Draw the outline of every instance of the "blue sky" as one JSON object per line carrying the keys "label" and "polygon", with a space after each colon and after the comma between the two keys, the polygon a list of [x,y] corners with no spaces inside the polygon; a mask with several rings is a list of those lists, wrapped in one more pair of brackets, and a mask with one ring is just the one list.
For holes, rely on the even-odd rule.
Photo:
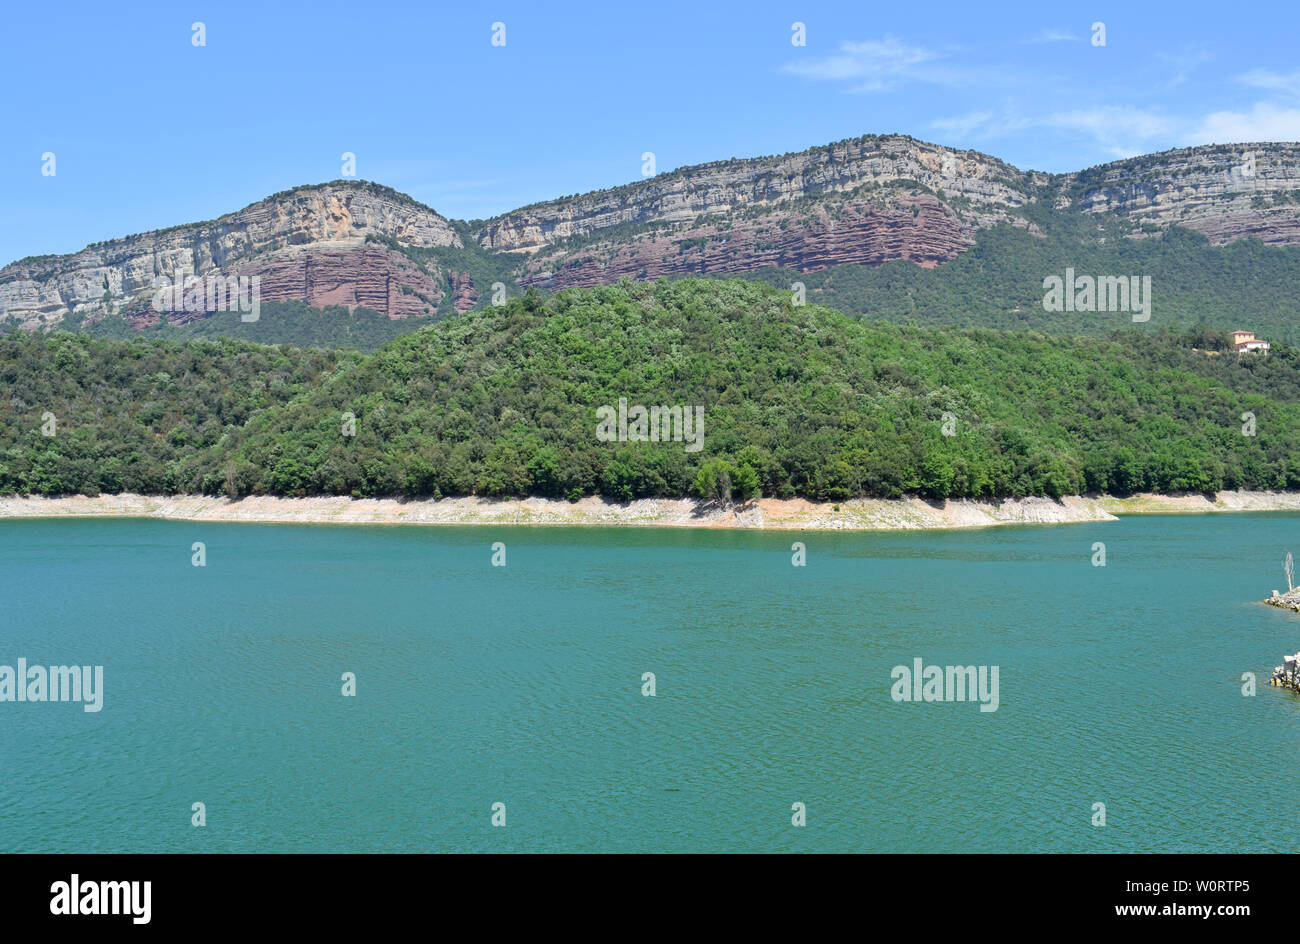
{"label": "blue sky", "polygon": [[[712,160],[786,152],[866,133],[905,133],[942,144],[980,149],[1025,168],[1064,172],[1131,155],[1191,144],[1300,139],[1300,7],[1293,3],[1045,3],[827,3],[792,0],[717,4],[665,2],[620,4],[507,3],[218,3],[10,4],[0,42],[5,135],[0,142],[0,264],[31,254],[75,251],[89,242],[222,215],[279,190],[340,177],[343,151],[355,153],[357,176],[390,185],[455,218],[481,218],[534,201],[639,179],[643,151],[654,151],[659,171]],[[205,23],[206,47],[191,44],[193,22]],[[41,176],[42,154],[54,152],[56,176]],[[493,22],[505,23],[505,46],[491,45]],[[806,46],[791,44],[794,22],[806,24]],[[1105,23],[1106,46],[1092,44],[1094,22]]]}

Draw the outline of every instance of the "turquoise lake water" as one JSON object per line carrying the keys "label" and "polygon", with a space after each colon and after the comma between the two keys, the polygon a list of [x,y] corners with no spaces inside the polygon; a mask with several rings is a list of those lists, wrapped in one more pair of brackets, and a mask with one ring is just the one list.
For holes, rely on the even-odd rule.
{"label": "turquoise lake water", "polygon": [[[1300,805],[1300,698],[1266,684],[1271,668],[1300,647],[1300,617],[1255,602],[1285,585],[1280,562],[1288,546],[1300,554],[1300,515],[1128,517],[1098,524],[916,533],[781,533],[616,529],[293,526],[122,520],[0,521],[0,663],[104,665],[104,709],[88,714],[77,704],[0,702],[0,852],[456,851],[1295,852],[1300,846],[1291,824]],[[981,713],[976,703],[895,703],[890,670],[920,657],[927,664],[999,666],[999,710]],[[807,566],[791,566],[791,542],[806,542]],[[1258,695],[1243,697],[1241,674],[1258,674]],[[193,541],[206,543],[206,567],[191,566]],[[1092,567],[1094,541],[1106,542],[1107,567]],[[357,696],[342,696],[342,673],[356,673]],[[642,696],[642,673],[656,673],[656,697]],[[807,826],[790,825],[794,802],[806,804]],[[193,803],[206,804],[207,826],[191,826]],[[491,566],[496,541],[506,544],[506,567]],[[1106,804],[1106,826],[1091,825],[1095,802]],[[496,802],[506,804],[506,827],[491,825]]]}

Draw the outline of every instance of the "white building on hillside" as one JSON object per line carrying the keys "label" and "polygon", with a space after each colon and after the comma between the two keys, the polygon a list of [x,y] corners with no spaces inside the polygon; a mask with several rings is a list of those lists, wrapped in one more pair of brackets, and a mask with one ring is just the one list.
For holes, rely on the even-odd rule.
{"label": "white building on hillside", "polygon": [[1231,332],[1231,336],[1234,348],[1238,353],[1257,352],[1267,354],[1270,348],[1269,342],[1257,339],[1252,331],[1239,330]]}

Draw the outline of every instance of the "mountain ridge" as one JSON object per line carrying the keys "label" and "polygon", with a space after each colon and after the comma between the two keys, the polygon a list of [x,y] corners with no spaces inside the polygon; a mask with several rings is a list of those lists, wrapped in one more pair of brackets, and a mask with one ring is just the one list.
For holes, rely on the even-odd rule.
{"label": "mountain ridge", "polygon": [[150,305],[152,281],[216,274],[259,277],[263,300],[371,309],[391,319],[446,317],[485,304],[496,280],[513,292],[534,286],[547,291],[612,283],[618,279],[787,272],[815,273],[841,266],[873,268],[900,261],[927,268],[943,266],[967,252],[986,233],[1006,224],[1040,236],[1045,220],[1119,219],[1133,238],[1158,237],[1177,226],[1200,233],[1216,246],[1252,238],[1273,246],[1300,246],[1300,144],[1285,142],[1179,148],[1060,174],[1022,169],[980,151],[954,149],[902,135],[865,135],[782,155],[722,160],[683,167],[624,185],[526,205],[484,220],[451,220],[414,198],[376,182],[346,179],[296,186],[217,218],[94,243],[72,254],[28,256],[0,268],[0,322],[30,330],[85,325],[121,317],[133,331],[201,320],[213,311],[158,313]]}

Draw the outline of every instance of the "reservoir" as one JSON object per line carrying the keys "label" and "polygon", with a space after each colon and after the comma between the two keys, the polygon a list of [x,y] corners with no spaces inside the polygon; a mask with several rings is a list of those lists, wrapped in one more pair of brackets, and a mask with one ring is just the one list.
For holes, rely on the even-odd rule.
{"label": "reservoir", "polygon": [[[0,852],[345,852],[349,851],[1295,852],[1300,844],[1287,825],[1300,805],[1300,696],[1266,684],[1282,653],[1300,650],[1300,616],[1258,603],[1286,583],[1280,563],[1288,547],[1300,554],[1300,514],[1126,516],[1115,522],[923,532],[773,532],[700,529],[277,525],[114,519],[0,521],[0,665],[102,666],[102,711],[62,702],[0,702]],[[997,668],[994,711],[970,702],[890,698],[896,666]],[[805,543],[804,566],[792,565],[794,541]],[[1244,673],[1256,675],[1255,695],[1243,695]]]}

